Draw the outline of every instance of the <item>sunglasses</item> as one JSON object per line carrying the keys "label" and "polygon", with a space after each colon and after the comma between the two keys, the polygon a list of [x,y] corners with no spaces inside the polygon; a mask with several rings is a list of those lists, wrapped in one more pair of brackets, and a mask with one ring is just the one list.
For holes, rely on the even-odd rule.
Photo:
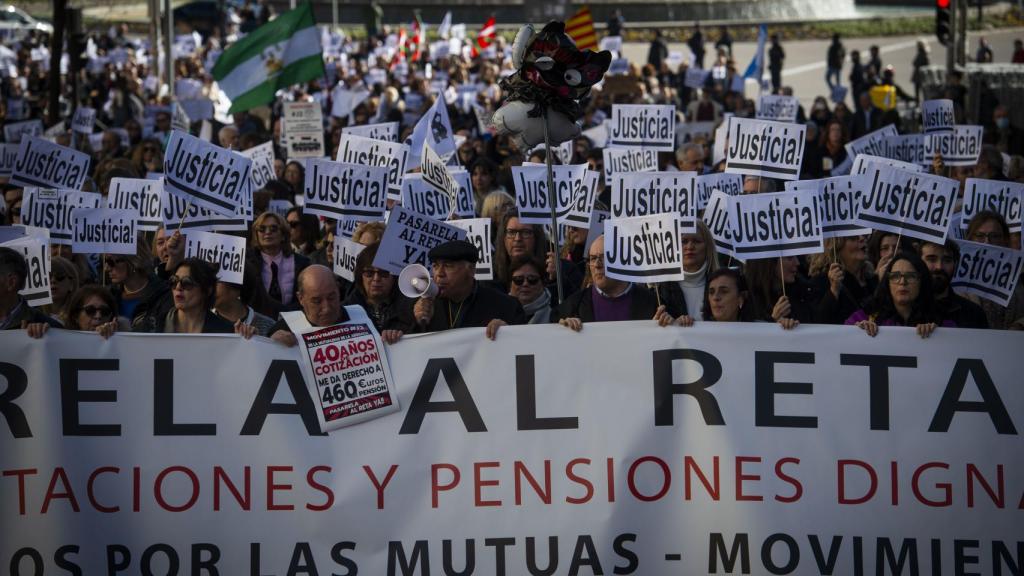
{"label": "sunglasses", "polygon": [[94,317],[98,315],[103,318],[110,317],[112,312],[111,308],[104,306],[93,306],[85,306],[80,310],[90,317]]}
{"label": "sunglasses", "polygon": [[279,232],[280,227],[275,225],[266,225],[262,226],[258,226],[257,231],[261,233],[270,234]]}
{"label": "sunglasses", "polygon": [[376,276],[380,278],[385,278],[390,277],[391,273],[385,270],[377,269],[366,269],[362,271],[362,276],[368,279]]}
{"label": "sunglasses", "polygon": [[167,281],[172,288],[176,288],[180,285],[183,290],[190,290],[195,288],[199,285],[189,276],[181,277],[173,276]]}
{"label": "sunglasses", "polygon": [[525,283],[531,286],[536,285],[540,280],[540,276],[533,274],[526,275],[515,275],[511,277],[512,282],[517,286],[521,286]]}

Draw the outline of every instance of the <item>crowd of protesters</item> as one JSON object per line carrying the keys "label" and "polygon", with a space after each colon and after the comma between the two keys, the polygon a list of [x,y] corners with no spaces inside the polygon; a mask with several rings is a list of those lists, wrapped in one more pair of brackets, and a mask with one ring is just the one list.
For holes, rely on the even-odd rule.
{"label": "crowd of protesters", "polygon": [[[457,104],[454,86],[473,82],[478,88],[475,104],[492,113],[503,99],[499,80],[512,69],[501,37],[478,58],[463,54],[433,60],[429,78],[423,63],[431,61],[429,54],[396,70],[387,47],[395,31],[384,28],[365,40],[341,39],[339,50],[325,54],[328,77],[281,91],[271,105],[211,121],[213,143],[240,151],[273,141],[276,178],[254,193],[247,261],[242,284],[219,281],[213,264],[185,256],[181,233],[141,235],[134,255],[84,255],[53,244],[50,274],[53,303],[36,310],[18,294],[27,277],[27,262],[14,250],[0,247],[0,329],[25,329],[36,338],[55,328],[93,331],[105,338],[119,331],[263,335],[290,346],[296,341],[278,315],[300,309],[314,326],[346,320],[344,305],[361,305],[389,343],[405,334],[484,326],[489,339],[505,324],[559,323],[575,331],[592,322],[635,320],[688,327],[700,322],[771,322],[791,331],[804,324],[851,324],[872,335],[888,326],[913,326],[922,338],[944,327],[1024,329],[1024,292],[1019,284],[1008,306],[954,292],[949,286],[960,254],[956,241],[934,244],[879,231],[867,237],[828,239],[823,253],[814,256],[739,262],[717,253],[713,236],[703,224],[682,239],[684,280],[654,285],[630,284],[605,275],[602,236],[587,244],[587,231],[569,228],[557,253],[544,226],[522,224],[516,214],[511,167],[545,158],[545,150],[518,150],[509,138],[483,130],[477,114]],[[384,229],[383,221],[359,224],[352,239],[367,246],[357,259],[353,283],[332,271],[336,222],[303,214],[301,206],[278,208],[302,195],[304,162],[287,159],[281,140],[282,103],[313,100],[324,106],[326,154],[334,159],[343,126],[399,121],[402,141],[436,98],[445,98],[453,129],[461,138],[456,158],[470,172],[477,215],[493,219],[494,280],[475,281],[476,248],[462,241],[434,247],[430,255],[437,298],[411,299],[399,292],[396,275],[372,266]],[[154,59],[120,28],[89,37],[94,60],[81,72],[82,104],[96,108],[102,135],[96,146],[62,131],[54,141],[90,153],[94,162],[84,190],[106,195],[112,177],[142,178],[162,171],[164,149],[171,129],[170,98],[154,78]],[[610,116],[612,103],[675,103],[680,117],[691,122],[721,122],[725,113],[754,117],[755,101],[732,89],[738,73],[729,42],[719,39],[706,85],[696,90],[684,84],[688,62],[672,70],[665,58],[631,70],[620,80],[593,91],[584,102],[583,129],[594,127]],[[823,178],[846,159],[845,143],[890,123],[905,131],[900,115],[874,107],[869,88],[894,84],[875,52],[865,65],[851,52],[850,93],[837,104],[822,96],[797,118],[809,127],[801,178]],[[954,178],[1021,179],[1022,130],[1008,123],[1007,102],[996,103],[984,119],[986,145],[976,166],[947,168],[938,157],[929,170]],[[5,116],[13,101],[21,101],[27,118],[47,118],[47,38],[36,33],[13,46],[15,57],[6,62],[0,111]],[[178,79],[193,82],[202,98],[219,98],[209,70],[223,47],[215,35],[174,61]],[[712,160],[713,140],[698,134],[675,151],[659,153],[659,169],[711,173],[725,168]],[[972,218],[965,239],[1020,250],[1020,239],[1000,214],[985,211]],[[371,93],[348,117],[332,117],[332,89],[339,84]],[[604,169],[601,144],[583,135],[574,140],[569,163]],[[5,224],[19,224],[23,189],[3,183]],[[847,57],[837,36],[827,55],[829,86],[841,84],[839,72]],[[954,74],[944,90],[963,124],[965,89]],[[771,71],[777,93],[792,93],[779,80],[784,52],[774,38]],[[748,177],[747,192],[782,190],[781,182]],[[265,8],[247,12],[240,29],[267,15]],[[371,67],[389,71],[384,82],[369,83]],[[560,303],[555,287],[556,267],[561,269],[565,294]],[[610,201],[602,181],[598,205]],[[64,77],[64,100],[70,99],[70,78]],[[701,41],[695,65],[705,60]]]}

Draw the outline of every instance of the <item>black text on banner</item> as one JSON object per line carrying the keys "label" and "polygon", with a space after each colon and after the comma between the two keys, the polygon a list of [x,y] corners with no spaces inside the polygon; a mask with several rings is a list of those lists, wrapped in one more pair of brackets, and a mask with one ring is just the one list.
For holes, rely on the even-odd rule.
{"label": "black text on banner", "polygon": [[995,302],[1001,306],[1007,306],[1019,281],[1024,263],[1024,252],[988,244],[957,240],[961,255],[950,286],[957,291],[965,291]]}
{"label": "black text on banner", "polygon": [[883,166],[875,171],[862,205],[858,220],[863,226],[905,235],[940,244],[944,243],[959,187],[958,180],[927,174],[907,172],[898,168]]}
{"label": "black text on banner", "polygon": [[466,240],[465,230],[419,214],[399,206],[393,206],[378,252],[373,262],[373,267],[385,270],[397,275],[406,266],[413,263],[429,266],[427,254],[431,248],[445,242],[453,240]]}
{"label": "black text on banner", "polygon": [[674,214],[656,214],[647,216],[610,218],[604,222],[604,272],[608,277],[629,282],[667,282],[683,280],[681,237],[683,231],[678,217]]}
{"label": "black text on banner", "polygon": [[[557,220],[561,223],[579,227],[584,227],[584,218],[589,218],[589,208],[596,193],[597,173],[588,170],[586,165],[557,165],[552,167],[556,200],[555,211]],[[550,223],[551,216],[546,165],[525,165],[511,168],[516,195],[516,204],[521,223],[544,225]]]}
{"label": "black text on banner", "polygon": [[137,223],[138,215],[136,211],[101,208],[79,208],[72,211],[72,250],[76,253],[124,254],[137,255]]}
{"label": "black text on banner", "polygon": [[673,214],[680,220],[680,229],[682,233],[694,233],[696,229],[696,201],[694,191],[695,172],[680,172],[628,172],[614,175],[611,182],[611,214],[613,218],[637,217],[665,213]]}
{"label": "black text on banner", "polygon": [[310,159],[305,174],[303,209],[305,213],[336,219],[348,219],[362,221],[377,221],[382,220],[387,205],[388,171],[386,167],[372,165],[337,162],[321,159]]}
{"label": "black text on banner", "polygon": [[163,201],[163,186],[160,180],[126,178],[113,178],[110,183],[107,204],[107,208],[118,209],[134,210],[139,214],[138,227],[139,231],[155,231],[161,226],[162,222],[161,210]]}
{"label": "black text on banner", "polygon": [[246,241],[244,237],[199,231],[189,231],[186,237],[186,257],[195,257],[212,264],[217,268],[217,279],[224,282],[242,285],[243,281],[244,270],[246,259]]}
{"label": "black text on banner", "polygon": [[244,203],[247,191],[251,186],[251,160],[243,155],[211,144],[191,135],[178,131],[172,131],[164,158],[164,187],[169,194],[191,199],[193,203],[225,216],[233,216]]}
{"label": "black text on banner", "polygon": [[925,142],[925,159],[929,164],[937,151],[941,154],[944,164],[948,166],[972,166],[977,163],[981,152],[983,141],[983,127],[979,125],[954,125],[952,133],[941,133],[932,135]]}
{"label": "black text on banner", "polygon": [[815,195],[804,192],[780,192],[776,193],[751,194],[732,197],[732,228],[735,232],[735,254],[748,259],[794,256],[820,253],[823,249],[822,229]]}
{"label": "black text on banner", "polygon": [[38,137],[22,139],[12,173],[10,183],[27,187],[51,188],[76,190],[81,188],[87,176],[90,159],[88,154],[48,142]]}
{"label": "black text on banner", "polygon": [[925,100],[922,105],[922,129],[925,134],[942,133],[952,133],[955,121],[953,100],[948,99]]}
{"label": "black text on banner", "polygon": [[674,146],[676,122],[675,118],[676,108],[672,105],[659,105],[613,104],[611,121],[608,126],[609,136],[609,145],[637,147],[665,151],[672,151]]}
{"label": "black text on banner", "polygon": [[99,208],[103,197],[98,193],[63,190],[32,188],[26,188],[24,192],[21,215],[22,225],[44,228],[49,230],[51,244],[72,245],[72,211],[78,208]]}
{"label": "black text on banner", "polygon": [[1021,205],[1024,200],[1024,184],[1020,183],[973,178],[967,178],[965,185],[962,207],[963,217],[960,225],[966,231],[972,218],[979,212],[985,210],[993,211],[1003,216],[1009,227],[1011,233],[1021,231],[1022,225],[1022,218]]}
{"label": "black text on banner", "polygon": [[806,126],[797,124],[740,118],[732,115],[728,121],[726,153],[726,171],[741,174],[772,177],[787,180],[798,180],[804,151]]}

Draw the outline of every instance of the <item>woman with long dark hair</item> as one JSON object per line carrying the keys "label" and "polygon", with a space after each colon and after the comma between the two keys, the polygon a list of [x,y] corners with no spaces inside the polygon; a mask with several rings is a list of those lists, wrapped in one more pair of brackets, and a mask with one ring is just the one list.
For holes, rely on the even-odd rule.
{"label": "woman with long dark hair", "polygon": [[915,254],[907,252],[899,252],[893,259],[883,274],[873,300],[864,308],[857,311],[846,320],[846,325],[855,325],[864,330],[872,337],[876,335],[880,326],[899,326],[916,327],[917,333],[923,338],[927,338],[939,324],[950,327],[956,327],[950,320],[942,321],[935,305],[930,273],[925,263]]}
{"label": "woman with long dark hair", "polygon": [[749,292],[746,280],[742,272],[734,268],[720,268],[708,276],[705,292],[703,311],[703,319],[707,321],[730,322],[748,322],[753,321],[752,309],[748,304]]}

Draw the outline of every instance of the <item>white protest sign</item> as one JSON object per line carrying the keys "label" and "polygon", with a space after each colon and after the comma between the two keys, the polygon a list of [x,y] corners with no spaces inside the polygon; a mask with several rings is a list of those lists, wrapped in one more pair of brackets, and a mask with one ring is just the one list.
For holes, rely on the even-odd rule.
{"label": "white protest sign", "polygon": [[73,225],[72,234],[72,252],[77,253],[124,254],[136,255],[137,251],[137,212],[132,210],[119,210],[104,208],[77,208],[71,212]]}
{"label": "white protest sign", "polygon": [[25,298],[29,305],[35,307],[53,303],[50,283],[51,255],[49,237],[47,229],[29,226],[2,227],[17,230],[16,237],[12,239],[0,242],[0,246],[13,249],[21,253],[25,260],[27,267],[27,274],[24,287],[17,293]]}
{"label": "white protest sign", "polygon": [[450,200],[447,194],[439,191],[424,181],[422,175],[418,173],[407,173],[403,179],[401,202],[402,206],[416,213],[443,221],[448,219],[451,209]]}
{"label": "white protest sign", "polygon": [[492,220],[488,218],[473,218],[471,219],[461,219],[453,220],[448,223],[466,231],[467,235],[466,240],[475,246],[478,252],[478,260],[475,266],[475,272],[474,276],[476,280],[493,280],[493,270],[492,257],[494,252],[491,234]]}
{"label": "white protest sign", "polygon": [[185,257],[194,257],[212,264],[218,268],[217,279],[224,282],[242,285],[246,258],[246,237],[192,230],[187,233]]}
{"label": "white protest sign", "polygon": [[7,143],[12,144],[20,144],[23,139],[39,136],[44,134],[43,125],[41,120],[36,119],[20,122],[4,124],[4,138]]}
{"label": "white protest sign", "polygon": [[161,210],[162,206],[163,186],[160,180],[124,178],[113,178],[110,183],[107,199],[107,208],[116,209],[134,210],[138,215],[138,230],[143,231],[156,231],[162,224]]}
{"label": "white protest sign", "polygon": [[605,181],[609,182],[614,173],[624,172],[654,171],[658,169],[657,150],[649,148],[616,147],[603,149],[603,157]]}
{"label": "white protest sign", "polygon": [[988,244],[960,240],[956,242],[960,248],[961,255],[950,286],[953,290],[968,292],[995,302],[1001,306],[1008,306],[1021,275],[1024,264],[1024,252]]}
{"label": "white protest sign", "polygon": [[[552,167],[553,178],[555,189],[555,213],[556,221],[577,227],[584,227],[589,217],[599,177],[597,173],[587,169],[587,165],[556,165]],[[516,204],[520,221],[525,224],[551,224],[551,214],[550,195],[548,191],[547,170],[545,165],[525,165],[512,167],[513,184],[515,188]]]}
{"label": "white protest sign", "polygon": [[655,214],[646,216],[617,218],[613,217],[604,221],[604,270],[607,277],[629,282],[649,283],[679,281],[683,280],[681,234],[685,233],[681,226],[679,218],[672,214]]}
{"label": "white protest sign", "polygon": [[864,154],[860,154],[855,159],[851,168],[850,175],[872,174],[879,168],[885,166],[898,168],[910,172],[923,172],[924,168],[919,164],[904,162],[880,156],[875,156]]}
{"label": "white protest sign", "polygon": [[215,119],[215,106],[213,101],[208,98],[188,98],[179,100],[177,108],[181,110],[183,119],[187,118],[190,124],[201,121],[209,121]]}
{"label": "white protest sign", "polygon": [[963,215],[961,225],[965,231],[968,227],[971,219],[979,212],[985,210],[991,210],[1003,216],[1007,223],[1011,233],[1022,231],[1022,218],[1021,205],[1024,200],[1024,184],[1015,182],[968,178],[965,184],[962,206]]}
{"label": "white protest sign", "polygon": [[275,179],[274,163],[275,157],[273,141],[269,141],[259,145],[240,152],[239,153],[252,161],[251,176],[252,186],[252,190],[257,190],[264,187],[268,182]]}
{"label": "white protest sign", "polygon": [[375,268],[386,270],[397,276],[405,266],[416,263],[429,267],[427,254],[431,248],[448,241],[466,239],[466,231],[441,221],[418,214],[412,211],[396,205],[391,210],[390,216],[376,256],[373,262]]}
{"label": "white protest sign", "polygon": [[694,185],[697,211],[703,211],[707,205],[708,201],[713,190],[718,190],[728,195],[738,195],[742,193],[743,185],[743,175],[722,172],[720,173],[712,173],[695,176]]}
{"label": "white protest sign", "polygon": [[38,137],[30,137],[22,140],[19,146],[18,156],[9,182],[26,187],[34,187],[79,190],[87,177],[90,159],[88,154],[48,142]]}
{"label": "white protest sign", "polygon": [[467,169],[449,166],[448,169],[458,185],[459,189],[454,214],[460,218],[472,218],[476,216],[474,195],[471,175]]}
{"label": "white protest sign", "polygon": [[930,163],[936,152],[942,155],[943,163],[948,166],[972,166],[977,164],[983,144],[983,126],[977,125],[955,125],[952,133],[935,134],[925,139],[925,157],[926,163]]}
{"label": "white protest sign", "polygon": [[629,70],[629,62],[627,58],[615,58],[610,62],[607,75],[612,76],[619,76],[628,74]]}
{"label": "white protest sign", "polygon": [[926,149],[930,148],[934,136],[922,134],[908,134],[904,135],[884,137],[882,155],[898,161],[922,165],[930,164],[932,159],[928,154]]}
{"label": "white protest sign", "polygon": [[448,171],[443,161],[425,139],[421,153],[421,171],[423,182],[431,186],[436,190],[447,195],[450,206],[454,206],[459,193],[459,185]]}
{"label": "white protest sign", "polygon": [[710,74],[710,70],[704,70],[699,68],[691,67],[687,69],[684,80],[684,85],[689,88],[695,89],[703,88]]}
{"label": "white protest sign", "polygon": [[[456,152],[457,148],[454,138],[450,120],[444,98],[439,97],[416,124],[411,135],[407,138],[405,143],[409,146],[409,156],[408,169],[418,167],[421,161],[419,156],[421,152],[423,142],[428,141],[432,149],[443,159],[448,159]],[[395,180],[394,184],[399,185],[401,180]],[[397,187],[392,190],[397,193]]]}
{"label": "white protest sign", "polygon": [[165,190],[170,194],[188,199],[199,206],[225,216],[232,216],[244,202],[251,186],[251,160],[245,156],[214,145],[175,129],[171,134],[164,157]]}
{"label": "white protest sign", "polygon": [[75,190],[65,190],[26,188],[24,192],[21,213],[21,221],[23,225],[42,228],[49,231],[50,243],[55,244],[68,245],[72,244],[72,232],[73,226],[72,211],[79,208],[97,208],[101,206],[102,197],[99,193],[83,192]]}
{"label": "white protest sign", "polygon": [[0,146],[0,178],[8,178],[12,175],[15,163],[18,157],[19,145],[15,144],[2,143]]}
{"label": "white protest sign", "polygon": [[190,133],[192,121],[184,106],[183,107],[179,101],[171,104],[171,125],[173,130],[178,130],[186,133]]}
{"label": "white protest sign", "polygon": [[96,117],[96,110],[88,107],[80,106],[76,108],[72,121],[71,129],[72,131],[87,135],[92,133],[94,128]]}
{"label": "white protest sign", "polygon": [[884,149],[884,142],[885,138],[899,135],[895,126],[890,124],[849,142],[845,146],[848,157],[855,158],[861,155],[870,155],[881,156]]}
{"label": "white protest sign", "polygon": [[381,220],[386,209],[387,199],[387,185],[388,169],[382,166],[355,164],[318,159],[311,159],[307,165],[303,195],[304,200],[303,209],[305,213],[323,216],[328,218],[367,221]]}
{"label": "white protest sign", "polygon": [[843,237],[868,235],[872,230],[857,223],[863,196],[870,185],[870,179],[864,175],[828,177],[818,181],[816,201],[820,217],[823,238]]}
{"label": "white protest sign", "polygon": [[805,143],[806,125],[750,119],[731,116],[728,120],[727,136],[728,140],[726,154],[727,172],[792,180],[799,178]]}
{"label": "white protest sign", "polygon": [[355,126],[351,126],[342,128],[342,134],[350,134],[367,138],[395,143],[398,141],[399,129],[399,122],[387,122],[383,123]]}
{"label": "white protest sign", "polygon": [[616,174],[612,177],[610,194],[611,214],[613,218],[628,218],[668,213],[674,215],[679,221],[679,228],[682,233],[696,233],[696,221],[695,172],[677,172],[629,172]]}
{"label": "white protest sign", "polygon": [[736,256],[735,249],[737,235],[733,228],[732,215],[732,199],[735,197],[716,189],[710,193],[707,205],[702,218],[714,238],[717,252],[742,260]]}
{"label": "white protest sign", "polygon": [[581,136],[586,137],[592,144],[593,148],[605,148],[608,140],[608,131],[605,123],[602,123],[582,131]]}
{"label": "white protest sign", "polygon": [[282,129],[287,135],[286,157],[291,158],[320,158],[324,156],[324,137],[321,106],[315,102],[285,102]]}
{"label": "white protest sign", "polygon": [[946,133],[951,133],[955,124],[954,107],[952,100],[948,99],[925,100],[922,105],[922,130],[925,134]]}
{"label": "white protest sign", "polygon": [[727,120],[721,123],[715,130],[714,135],[714,144],[712,154],[712,164],[716,166],[725,160],[725,149],[728,136],[728,124]]}
{"label": "white protest sign", "polygon": [[179,229],[184,233],[191,230],[210,231],[245,231],[248,227],[247,222],[244,218],[236,214],[230,216],[216,213],[197,205],[186,198],[165,193],[163,195],[161,212],[165,233],[170,234]]}
{"label": "white protest sign", "polygon": [[371,166],[383,166],[388,168],[388,191],[391,199],[396,200],[400,197],[402,177],[406,170],[410,154],[410,147],[406,144],[400,144],[343,133],[340,138],[336,161]]}
{"label": "white protest sign", "polygon": [[795,122],[798,114],[799,102],[795,96],[773,95],[764,94],[759,97],[756,113],[757,119],[771,120],[783,122]]}
{"label": "white protest sign", "polygon": [[377,418],[399,410],[399,400],[383,343],[373,324],[360,306],[345,307],[350,317],[349,321],[324,328],[313,327],[305,321],[303,325],[295,319],[306,320],[301,311],[282,314],[299,341],[306,387],[316,406],[316,414],[321,431],[325,432]]}
{"label": "white protest sign", "polygon": [[674,149],[676,119],[675,114],[676,109],[674,105],[647,105],[613,104],[611,121],[608,125],[609,146],[620,146],[669,151]]}
{"label": "white protest sign", "polygon": [[343,86],[339,86],[331,92],[332,100],[331,116],[336,117],[344,117],[348,116],[364,101],[370,96],[370,92],[366,90],[348,90]]}
{"label": "white protest sign", "polygon": [[858,221],[863,226],[909,236],[938,244],[944,243],[959,189],[959,182],[953,179],[922,173],[915,173],[888,166],[878,167],[871,180],[870,187],[865,191]]}
{"label": "white protest sign", "polygon": [[599,42],[599,50],[607,50],[611,52],[621,52],[623,43],[623,39],[622,36],[603,36]]}
{"label": "white protest sign", "polygon": [[823,252],[822,228],[815,194],[800,192],[778,192],[774,193],[750,194],[731,197],[732,205],[732,228],[735,232],[735,253],[747,259],[796,256]]}
{"label": "white protest sign", "polygon": [[333,253],[332,257],[333,265],[333,270],[335,274],[352,283],[356,282],[355,274],[356,260],[359,255],[366,246],[336,233],[333,243]]}

